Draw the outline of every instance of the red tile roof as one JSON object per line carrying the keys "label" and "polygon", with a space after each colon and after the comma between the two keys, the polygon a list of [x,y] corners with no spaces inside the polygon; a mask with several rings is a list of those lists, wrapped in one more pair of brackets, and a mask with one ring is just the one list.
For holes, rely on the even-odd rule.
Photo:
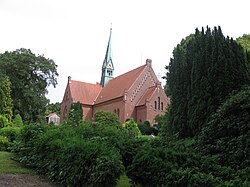
{"label": "red tile roof", "polygon": [[154,92],[157,87],[155,86],[151,87],[149,87],[145,93],[141,98],[137,104],[136,106],[140,106],[145,105],[146,101],[146,99],[150,99]]}
{"label": "red tile roof", "polygon": [[119,76],[110,80],[101,91],[96,100],[95,104],[100,103],[113,99],[123,96],[125,90],[127,90],[131,87],[135,80],[139,77],[141,73],[144,69],[146,65],[144,65],[137,68]]}
{"label": "red tile roof", "polygon": [[74,103],[79,101],[80,102],[83,104],[85,104],[92,105],[97,96],[100,92],[101,91],[101,87],[100,84],[94,84],[83,82],[73,80],[69,80],[69,87],[71,94]]}

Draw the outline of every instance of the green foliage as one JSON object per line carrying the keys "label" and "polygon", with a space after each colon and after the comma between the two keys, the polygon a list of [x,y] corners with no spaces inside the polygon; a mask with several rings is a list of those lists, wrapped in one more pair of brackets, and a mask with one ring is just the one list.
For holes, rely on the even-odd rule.
{"label": "green foliage", "polygon": [[9,125],[9,123],[6,117],[5,116],[0,114],[0,128],[1,128],[5,127]]}
{"label": "green foliage", "polygon": [[149,122],[148,121],[144,121],[143,123],[138,125],[140,131],[142,135],[158,135],[159,129],[160,127],[157,125],[151,126]]}
{"label": "green foliage", "polygon": [[202,156],[195,148],[195,143],[194,139],[177,140],[170,137],[167,139],[157,139],[151,142],[151,144],[145,144],[137,151],[132,163],[128,168],[127,173],[128,177],[137,185],[142,186],[209,186],[233,186],[237,183],[237,186],[243,186],[243,184],[249,184],[249,168],[244,170],[236,170],[223,166],[219,165],[216,157]]}
{"label": "green foliage", "polygon": [[179,137],[192,137],[196,135],[201,131],[210,115],[214,113],[225,99],[232,91],[241,89],[241,87],[249,83],[250,79],[249,72],[247,68],[250,63],[249,58],[247,58],[243,49],[233,39],[224,37],[220,27],[212,29],[208,28],[204,32],[204,28],[200,32],[197,28],[194,35],[181,42],[173,51],[173,56],[167,69],[170,71],[167,74],[167,83],[171,97],[171,104],[168,117],[168,130],[173,134],[177,133]]}
{"label": "green foliage", "polygon": [[1,128],[0,131],[0,135],[7,137],[9,142],[13,142],[19,135],[21,130],[19,127],[15,127],[7,126],[8,127]]}
{"label": "green foliage", "polygon": [[222,105],[217,111],[209,120],[207,125],[202,132],[200,136],[200,146],[206,154],[213,155],[217,155],[220,161],[220,164],[228,166],[228,165],[234,168],[244,168],[250,166],[250,155],[249,151],[250,139],[250,86],[244,89],[231,95]]}
{"label": "green foliage", "polygon": [[75,103],[73,103],[70,110],[68,117],[65,123],[67,123],[69,125],[73,126],[77,126],[81,123],[83,119],[83,115],[82,104],[79,102]]}
{"label": "green foliage", "polygon": [[[119,153],[113,148],[98,140],[83,140],[82,138],[74,136],[73,137],[69,137],[67,132],[58,129],[57,132],[49,131],[47,133],[40,137],[36,144],[36,149],[33,154],[37,156],[35,164],[38,169],[39,167],[39,172],[42,172],[47,175],[50,179],[58,182],[64,185],[75,186],[86,186],[90,185],[99,186],[111,186],[115,185],[116,181],[119,177],[123,170],[123,167],[121,162]],[[64,136],[64,138],[55,138],[55,134],[62,133]]]}
{"label": "green foliage", "polygon": [[147,138],[143,136],[139,136],[134,138],[129,137],[124,140],[122,144],[119,148],[120,152],[122,156],[122,161],[125,168],[127,169],[132,163],[135,155],[137,155],[138,151],[145,145],[143,144],[148,144],[150,140]]}
{"label": "green foliage", "polygon": [[44,120],[45,107],[48,102],[45,96],[47,92],[47,88],[51,83],[54,87],[57,83],[56,77],[58,76],[57,69],[56,71],[57,66],[53,60],[45,58],[43,55],[37,55],[33,54],[30,50],[22,48],[12,52],[6,52],[0,55],[0,68],[5,76],[9,77],[11,84],[11,94],[13,101],[13,106],[14,114],[20,114],[23,120],[31,122],[39,120],[40,121]]}
{"label": "green foliage", "polygon": [[13,126],[20,127],[22,127],[24,125],[22,119],[22,118],[18,113],[13,120]]}
{"label": "green foliage", "polygon": [[13,106],[13,102],[11,96],[11,83],[9,78],[5,76],[0,73],[0,115],[4,115],[8,121],[8,122],[12,122],[11,121],[13,115],[12,110]]}
{"label": "green foliage", "polygon": [[236,38],[236,42],[240,44],[245,50],[250,52],[250,34],[243,34],[243,36],[241,37]]}
{"label": "green foliage", "polygon": [[126,121],[123,125],[123,126],[128,132],[129,136],[134,137],[141,135],[140,128],[139,130],[137,123],[132,119],[130,119]]}
{"label": "green foliage", "polygon": [[6,151],[9,144],[8,138],[5,136],[1,136],[0,134],[0,151]]}
{"label": "green foliage", "polygon": [[60,103],[58,102],[54,103],[51,103],[46,105],[46,109],[45,114],[46,116],[52,113],[56,113],[56,114],[60,115]]}
{"label": "green foliage", "polygon": [[94,115],[94,121],[101,124],[106,125],[117,126],[117,127],[121,126],[121,125],[120,121],[118,117],[115,113],[106,111],[98,110],[100,111],[97,111]]}
{"label": "green foliage", "polygon": [[147,140],[149,139],[135,135],[138,133],[137,129],[135,134],[132,127],[132,131],[125,128],[125,127],[121,128],[117,128],[116,126],[102,124],[98,123],[84,122],[85,123],[81,124],[77,130],[77,133],[83,138],[88,140],[97,139],[101,141],[105,141],[110,147],[115,147],[120,153],[122,157],[122,162],[125,167],[125,168],[132,163],[133,157],[137,151],[143,143],[149,141]]}
{"label": "green foliage", "polygon": [[23,162],[28,165],[37,169],[42,174],[47,175],[50,180],[58,182],[66,186],[114,186],[122,173],[124,172],[124,168],[122,164],[122,159],[117,147],[120,147],[121,140],[123,131],[119,134],[118,128],[109,125],[93,124],[90,122],[83,122],[82,124],[72,129],[71,125],[53,126],[31,125],[23,127],[21,133],[20,142],[15,145],[13,149],[19,156],[19,161]]}

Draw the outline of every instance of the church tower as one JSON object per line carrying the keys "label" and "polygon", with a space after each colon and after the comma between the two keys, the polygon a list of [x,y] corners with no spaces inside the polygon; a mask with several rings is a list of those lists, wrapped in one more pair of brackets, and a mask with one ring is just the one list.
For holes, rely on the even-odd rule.
{"label": "church tower", "polygon": [[108,43],[106,52],[104,61],[103,62],[102,68],[102,72],[100,84],[103,88],[104,87],[106,83],[114,77],[114,68],[112,58],[111,40],[112,30],[112,26],[110,29],[110,34]]}

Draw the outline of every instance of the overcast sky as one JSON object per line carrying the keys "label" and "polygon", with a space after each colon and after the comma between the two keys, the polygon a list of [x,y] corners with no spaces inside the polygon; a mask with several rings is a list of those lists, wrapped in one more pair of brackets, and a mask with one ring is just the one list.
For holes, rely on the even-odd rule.
{"label": "overcast sky", "polygon": [[[56,88],[50,87],[48,97],[52,102],[61,102],[63,97],[67,82],[67,77],[71,76],[73,80],[94,83],[99,82],[101,77],[101,69],[106,50],[111,22],[113,30],[112,35],[113,61],[115,69],[115,77],[144,64],[147,58],[152,59],[152,65],[157,75],[163,76],[165,72],[164,66],[168,64],[174,48],[182,39],[194,32],[197,27],[207,26],[212,27],[220,25],[225,36],[229,36],[234,38],[250,33],[250,26],[249,22],[250,14],[250,0],[205,0],[122,0],[20,0],[0,0],[0,53],[7,51],[13,51],[20,48],[25,48],[29,49],[36,54],[43,54],[47,58],[53,59],[58,66],[58,84]],[[166,83],[162,80],[162,86]]]}

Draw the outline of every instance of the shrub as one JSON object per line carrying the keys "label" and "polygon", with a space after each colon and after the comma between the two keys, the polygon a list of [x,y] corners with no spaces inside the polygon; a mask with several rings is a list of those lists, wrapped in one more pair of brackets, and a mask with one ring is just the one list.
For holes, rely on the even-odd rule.
{"label": "shrub", "polygon": [[[57,135],[54,137],[58,137],[57,131],[53,133],[49,131],[47,133],[40,137],[37,142],[36,149],[34,153],[36,157],[36,166],[39,172],[48,176],[52,181],[56,181],[66,186],[114,186],[116,183],[120,175],[123,171],[123,167],[121,161],[119,153],[113,148],[109,146],[103,142],[99,140],[84,140],[79,137],[67,137],[60,139],[56,138],[53,140],[51,140],[51,134]],[[59,134],[62,132],[58,130]]]}
{"label": "shrub", "polygon": [[1,136],[0,134],[0,151],[6,151],[9,143],[8,140],[8,138],[4,136]]}
{"label": "shrub", "polygon": [[[58,182],[66,186],[115,186],[116,183],[119,177],[124,171],[124,166],[122,165],[121,156],[117,149],[106,138],[94,135],[93,129],[91,129],[90,122],[86,122],[77,127],[73,128],[69,126],[49,127],[51,126],[39,126],[25,127],[22,131],[20,140],[23,142],[19,151],[19,160],[27,164],[32,167],[36,168],[39,173],[47,175],[50,180]],[[103,127],[101,124],[95,124],[99,127]],[[114,127],[110,127],[107,129],[115,129]],[[102,134],[100,131],[96,134]],[[84,134],[84,130],[88,132]]]}
{"label": "shrub", "polygon": [[250,154],[249,150],[250,140],[250,87],[248,87],[230,96],[224,103],[210,119],[207,125],[203,130],[200,136],[199,141],[199,147],[205,154],[218,156],[220,163],[225,166],[230,166],[237,169],[241,169],[250,166]]}
{"label": "shrub", "polygon": [[118,117],[115,113],[106,111],[98,110],[100,111],[97,111],[94,115],[94,121],[101,124],[105,125],[118,126],[119,128],[120,124],[121,126],[120,121]]}
{"label": "shrub", "polygon": [[23,122],[22,118],[18,113],[13,120],[13,125],[19,127],[23,126]]}
{"label": "shrub", "polygon": [[141,133],[139,129],[137,124],[136,123],[133,119],[130,119],[126,121],[123,125],[123,126],[127,131],[129,135],[133,137],[141,135]]}
{"label": "shrub", "polygon": [[125,139],[119,149],[122,156],[122,160],[123,164],[127,170],[127,168],[132,164],[135,154],[136,156],[138,152],[144,145],[149,143],[149,139],[143,136],[139,136],[137,137],[127,138],[126,141]]}
{"label": "shrub", "polygon": [[46,128],[52,128],[49,126],[47,126],[39,124],[29,124],[31,125],[26,125],[22,128],[21,128],[19,137],[13,143],[12,148],[11,148],[13,152],[17,153],[18,159],[18,161],[22,162],[29,166],[33,166],[33,163],[37,161],[36,160],[33,154],[35,148],[35,142],[38,137],[43,133],[45,132]]}
{"label": "shrub", "polygon": [[20,128],[16,127],[6,126],[8,127],[1,128],[0,131],[0,135],[7,137],[9,142],[12,142],[17,138],[20,133]]}
{"label": "shrub", "polygon": [[87,122],[86,121],[80,125],[77,129],[75,129],[77,134],[83,139],[86,140],[100,139],[110,145],[110,147],[114,147],[118,150],[120,149],[125,139],[129,138],[126,130],[120,127],[118,129],[117,126],[107,125],[101,123],[97,123]]}
{"label": "shrub", "polygon": [[9,125],[9,123],[6,117],[5,116],[0,114],[0,128],[1,128],[5,127]]}
{"label": "shrub", "polygon": [[138,126],[140,130],[141,134],[146,135],[158,135],[159,130],[157,126],[158,125],[151,126],[149,122],[147,121],[143,122],[142,124],[138,125]]}
{"label": "shrub", "polygon": [[236,186],[243,186],[243,184],[249,184],[249,168],[245,170],[235,170],[229,167],[219,165],[218,159],[216,157],[202,156],[195,148],[195,143],[194,139],[177,140],[169,137],[168,142],[163,142],[163,139],[158,139],[152,140],[150,144],[144,144],[136,153],[130,166],[128,166],[127,173],[128,177],[137,185],[142,186]]}

